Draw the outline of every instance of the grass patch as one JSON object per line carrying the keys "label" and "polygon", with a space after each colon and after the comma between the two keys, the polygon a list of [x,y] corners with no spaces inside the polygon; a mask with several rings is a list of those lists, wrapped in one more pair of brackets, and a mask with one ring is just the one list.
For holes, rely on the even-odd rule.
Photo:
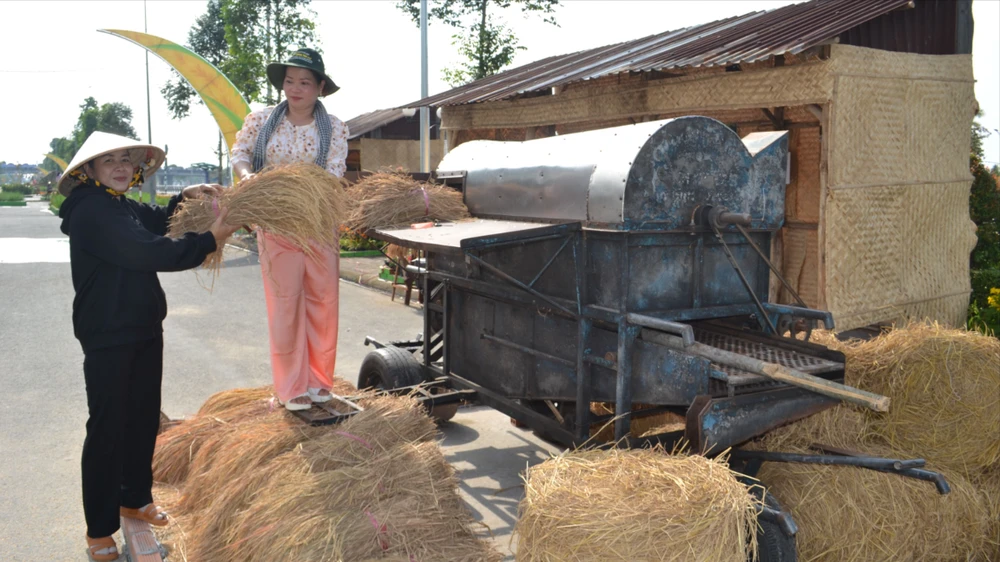
{"label": "grass patch", "polygon": [[24,199],[24,195],[18,192],[8,192],[0,192],[0,203],[13,202],[23,202]]}

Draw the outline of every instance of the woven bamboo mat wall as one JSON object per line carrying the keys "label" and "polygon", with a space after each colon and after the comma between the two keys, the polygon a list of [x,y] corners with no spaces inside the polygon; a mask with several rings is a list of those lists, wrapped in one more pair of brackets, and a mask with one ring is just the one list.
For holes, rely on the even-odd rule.
{"label": "woven bamboo mat wall", "polygon": [[831,52],[830,70],[837,75],[829,135],[829,170],[823,221],[826,305],[835,315],[838,329],[847,329],[875,322],[928,317],[956,325],[963,321],[969,292],[968,255],[975,243],[974,227],[968,216],[968,197],[971,180],[968,167],[969,136],[974,103],[970,56],[922,56],[835,45]]}

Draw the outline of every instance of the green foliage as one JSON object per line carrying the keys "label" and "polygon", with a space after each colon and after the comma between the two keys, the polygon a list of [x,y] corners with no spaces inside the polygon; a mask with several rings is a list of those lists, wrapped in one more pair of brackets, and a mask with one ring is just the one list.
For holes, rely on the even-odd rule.
{"label": "green foliage", "polygon": [[356,231],[344,227],[340,227],[340,250],[346,251],[378,250],[385,244],[381,241],[370,238]]}
{"label": "green foliage", "polygon": [[975,121],[972,128],[972,140],[970,166],[974,178],[970,194],[970,217],[977,226],[977,243],[970,256],[970,273],[972,290],[967,324],[970,329],[976,329],[996,335],[1000,333],[1000,304],[997,294],[990,291],[1000,291],[1000,194],[997,183],[997,169],[988,170],[983,163],[982,139],[990,133]]}
{"label": "green foliage", "polygon": [[311,0],[221,0],[221,18],[224,24],[226,42],[228,46],[228,57],[220,67],[249,102],[258,101],[271,105],[281,100],[280,91],[275,91],[267,80],[265,71],[267,63],[283,60],[289,52],[299,47],[310,47],[321,53],[315,32],[314,14],[308,7]]}
{"label": "green foliage", "polygon": [[60,193],[54,192],[51,197],[50,202],[50,209],[57,214],[62,204],[65,200],[67,198]]}
{"label": "green foliage", "polygon": [[[221,71],[228,57],[229,48],[225,34],[225,24],[222,18],[222,8],[220,0],[209,0],[206,13],[198,17],[188,33],[187,47]],[[174,78],[166,83],[160,91],[167,101],[168,107],[174,119],[181,119],[189,115],[191,99],[202,105],[203,103],[189,83],[174,70]]]}
{"label": "green foliage", "polygon": [[0,202],[19,202],[24,200],[24,195],[18,192],[0,192]]}
{"label": "green foliage", "polygon": [[[127,197],[136,201],[149,203],[147,196],[144,201],[143,194],[137,190],[129,190],[126,194]],[[155,195],[155,204],[164,208],[169,202],[172,196],[161,195]]]}
{"label": "green foliage", "polygon": [[[131,124],[132,110],[126,105],[119,102],[100,104],[92,97],[87,97],[80,106],[81,112],[69,138],[54,138],[50,143],[48,151],[67,162],[71,161],[76,152],[83,144],[92,132],[97,131],[115,134],[138,140],[138,136]],[[57,167],[53,162],[51,168]]]}
{"label": "green foliage", "polygon": [[[492,75],[511,63],[517,51],[524,50],[513,31],[503,23],[495,20],[489,12],[490,7],[497,9],[519,8],[526,17],[532,15],[542,16],[544,23],[557,25],[554,14],[560,0],[431,0],[428,10],[428,26],[434,19],[463,31],[452,36],[453,43],[469,61],[456,68],[444,70],[444,79],[454,87]],[[420,0],[400,0],[397,4],[398,8],[409,15],[419,26]]]}
{"label": "green foliage", "polygon": [[0,186],[0,190],[4,193],[27,195],[33,194],[37,191],[36,187],[25,184],[5,184]]}

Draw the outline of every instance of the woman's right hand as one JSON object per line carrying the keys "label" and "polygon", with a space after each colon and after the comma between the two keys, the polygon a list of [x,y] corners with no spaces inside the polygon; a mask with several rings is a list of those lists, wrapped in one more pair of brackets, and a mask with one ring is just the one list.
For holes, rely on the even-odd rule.
{"label": "woman's right hand", "polygon": [[227,239],[241,227],[239,226],[232,226],[225,223],[228,213],[228,209],[223,208],[210,228],[210,231],[213,235],[216,241],[217,248],[221,248]]}

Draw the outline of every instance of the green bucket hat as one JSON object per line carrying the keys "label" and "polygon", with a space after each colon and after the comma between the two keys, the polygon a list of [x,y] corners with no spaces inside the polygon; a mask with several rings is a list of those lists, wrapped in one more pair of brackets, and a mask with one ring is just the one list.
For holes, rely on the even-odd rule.
{"label": "green bucket hat", "polygon": [[266,73],[270,83],[280,91],[283,87],[286,68],[290,66],[308,69],[321,74],[325,85],[321,95],[326,97],[340,89],[325,72],[325,67],[321,55],[313,49],[301,48],[290,54],[284,62],[271,63],[267,66]]}

